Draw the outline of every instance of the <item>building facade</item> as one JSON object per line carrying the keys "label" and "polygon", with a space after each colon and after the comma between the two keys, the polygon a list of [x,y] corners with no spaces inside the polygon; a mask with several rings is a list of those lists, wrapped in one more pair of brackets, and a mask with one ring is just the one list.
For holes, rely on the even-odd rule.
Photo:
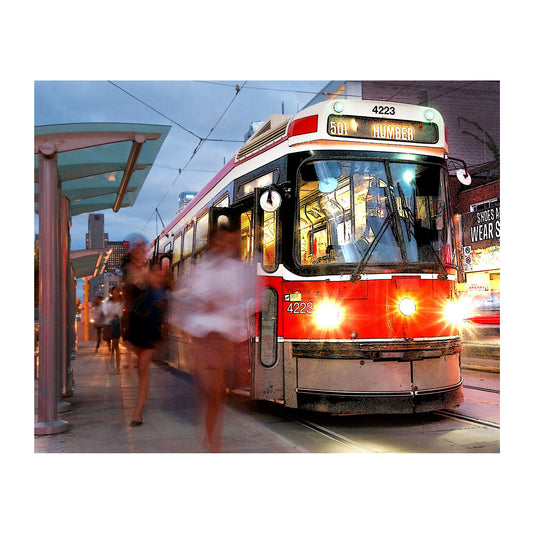
{"label": "building facade", "polygon": [[106,298],[112,287],[120,284],[122,277],[121,269],[125,258],[129,250],[130,246],[129,241],[108,241],[108,234],[104,232],[104,214],[90,214],[88,222],[88,232],[86,235],[86,245],[88,249],[113,249],[106,263],[102,273],[89,279],[89,298],[92,303],[97,295]]}
{"label": "building facade", "polygon": [[89,214],[88,223],[88,232],[86,235],[86,249],[103,249],[107,246],[108,234],[104,232],[104,215],[99,213],[96,214]]}
{"label": "building facade", "polygon": [[130,241],[107,241],[107,247],[112,249],[111,255],[109,257],[107,261],[104,269],[104,273],[121,275],[124,261],[129,251],[130,247]]}

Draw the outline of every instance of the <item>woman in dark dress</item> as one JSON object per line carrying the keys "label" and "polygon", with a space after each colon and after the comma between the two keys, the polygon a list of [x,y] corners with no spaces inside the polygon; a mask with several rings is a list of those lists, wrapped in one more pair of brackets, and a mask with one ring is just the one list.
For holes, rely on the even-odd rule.
{"label": "woman in dark dress", "polygon": [[166,291],[165,274],[157,266],[150,271],[147,261],[147,250],[145,242],[137,242],[130,252],[125,267],[126,280],[125,293],[126,306],[124,334],[124,338],[138,358],[138,388],[137,401],[130,425],[135,428],[143,423],[142,413],[148,395],[150,379],[150,364],[155,350],[162,339],[162,329],[165,318],[166,306]]}

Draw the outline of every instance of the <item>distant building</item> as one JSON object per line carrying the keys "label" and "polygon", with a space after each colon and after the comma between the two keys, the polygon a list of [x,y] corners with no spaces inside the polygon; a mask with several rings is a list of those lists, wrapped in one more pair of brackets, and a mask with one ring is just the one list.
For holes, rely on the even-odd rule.
{"label": "distant building", "polygon": [[108,238],[108,234],[104,232],[104,214],[89,214],[88,225],[88,232],[86,235],[86,249],[102,249],[106,247]]}
{"label": "distant building", "polygon": [[130,247],[129,241],[107,241],[107,247],[112,249],[111,254],[107,261],[104,269],[104,273],[117,274],[121,275],[117,270],[121,271],[122,265],[129,251]]}
{"label": "distant building", "polygon": [[244,142],[245,142],[257,131],[258,131],[265,122],[266,121],[255,121],[251,123],[249,128],[247,132],[245,133],[244,138]]}
{"label": "distant building", "polygon": [[197,192],[183,192],[178,196],[177,209],[177,213],[178,213],[186,207],[190,202],[196,196]]}
{"label": "distant building", "polygon": [[89,279],[89,298],[92,302],[96,296],[107,297],[112,286],[120,284],[122,275],[120,270],[123,262],[129,250],[130,245],[129,241],[108,241],[108,234],[104,232],[104,214],[90,214],[88,221],[88,232],[86,235],[86,249],[107,249],[111,248],[112,252],[105,265],[103,273]]}

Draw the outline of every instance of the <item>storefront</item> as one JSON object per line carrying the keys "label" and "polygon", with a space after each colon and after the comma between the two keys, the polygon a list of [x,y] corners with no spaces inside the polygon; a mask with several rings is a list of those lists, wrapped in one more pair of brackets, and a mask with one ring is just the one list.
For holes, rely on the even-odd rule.
{"label": "storefront", "polygon": [[456,217],[459,242],[460,246],[460,270],[459,289],[462,299],[470,304],[471,312],[470,321],[478,324],[499,325],[500,315],[500,210],[499,199],[470,206],[472,211]]}

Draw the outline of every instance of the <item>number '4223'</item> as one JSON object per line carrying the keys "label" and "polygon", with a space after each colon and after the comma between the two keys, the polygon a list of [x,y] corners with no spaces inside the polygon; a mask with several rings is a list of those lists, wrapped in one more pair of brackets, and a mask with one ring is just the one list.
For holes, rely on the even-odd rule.
{"label": "number '4223'", "polygon": [[309,314],[313,313],[313,302],[292,302],[287,305],[286,311],[294,314]]}
{"label": "number '4223'", "polygon": [[376,104],[372,110],[373,113],[385,115],[395,115],[395,107],[391,106],[383,106],[381,105],[377,106]]}

